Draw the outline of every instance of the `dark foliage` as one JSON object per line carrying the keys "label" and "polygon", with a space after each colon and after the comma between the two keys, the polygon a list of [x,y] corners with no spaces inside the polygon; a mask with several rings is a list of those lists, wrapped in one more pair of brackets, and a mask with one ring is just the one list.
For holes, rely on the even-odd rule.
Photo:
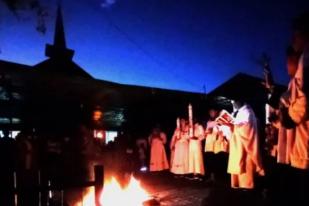
{"label": "dark foliage", "polygon": [[28,11],[33,12],[36,14],[37,20],[36,30],[41,33],[44,34],[45,34],[46,30],[45,19],[48,15],[48,14],[46,10],[42,5],[39,0],[2,0],[10,11],[16,16],[19,17],[18,11],[23,10],[30,10]]}

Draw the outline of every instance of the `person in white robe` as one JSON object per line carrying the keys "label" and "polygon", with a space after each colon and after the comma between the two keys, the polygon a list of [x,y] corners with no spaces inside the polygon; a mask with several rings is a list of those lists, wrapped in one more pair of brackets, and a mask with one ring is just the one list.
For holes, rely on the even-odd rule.
{"label": "person in white robe", "polygon": [[215,174],[217,171],[217,167],[218,162],[216,161],[216,157],[214,153],[215,149],[215,143],[217,138],[219,134],[219,126],[215,120],[218,116],[219,115],[219,111],[218,110],[214,108],[210,108],[208,114],[209,112],[209,118],[205,131],[205,149],[204,147],[205,154],[204,158],[205,162],[205,166],[207,166],[207,176],[209,176],[208,182],[214,183],[215,181]]}
{"label": "person in white robe", "polygon": [[[279,108],[276,112],[279,117],[278,121],[274,122],[274,126],[278,129],[277,156],[278,170],[278,179],[279,177],[277,189],[282,196],[289,197],[291,193],[295,192],[294,184],[295,178],[292,178],[293,170],[291,166],[291,153],[294,145],[295,139],[295,128],[287,126],[283,122],[283,117],[282,110],[287,110],[288,105],[290,104],[291,96],[291,92],[295,87],[295,81],[293,81],[295,75],[298,68],[298,63],[300,58],[300,54],[291,47],[289,46],[287,56],[287,70],[290,77],[290,80],[287,91],[286,91],[281,95],[279,103]],[[287,199],[290,204],[294,204],[295,201]],[[280,198],[277,200],[286,201]]]}
{"label": "person in white robe", "polygon": [[205,134],[203,126],[198,123],[196,123],[194,124],[193,137],[190,137],[189,144],[189,173],[192,173],[194,177],[192,178],[195,179],[200,180],[202,179],[198,176],[200,175],[204,175],[205,174],[203,158],[202,150],[202,146],[201,141],[204,140],[205,136]]}
{"label": "person in white robe", "polygon": [[293,47],[296,52],[301,52],[302,54],[300,57],[295,75],[291,79],[289,83],[288,95],[284,98],[281,99],[281,105],[284,105],[280,109],[280,120],[282,127],[288,130],[286,133],[287,138],[285,138],[291,142],[285,154],[286,159],[289,161],[292,169],[289,177],[293,179],[291,187],[295,195],[291,198],[289,198],[289,204],[300,205],[308,200],[309,178],[309,111],[308,107],[309,85],[308,83],[309,79],[309,12],[306,12],[294,20],[293,43]]}
{"label": "person in white robe", "polygon": [[219,179],[228,179],[228,176],[226,172],[227,170],[228,161],[229,151],[229,142],[232,136],[232,133],[231,128],[225,125],[219,125],[219,130],[216,142],[215,143],[214,151],[215,159],[217,163],[217,167],[216,172]]}
{"label": "person in white robe", "polygon": [[173,156],[171,162],[171,167],[170,171],[174,174],[179,175],[183,175],[188,174],[188,170],[189,166],[188,164],[189,144],[189,128],[187,123],[185,119],[181,119],[180,122],[180,128],[176,128],[170,144],[171,152],[172,150]]}
{"label": "person in white robe", "polygon": [[291,91],[296,88],[294,87],[296,86],[295,81],[293,81],[294,78],[298,67],[299,57],[300,59],[300,54],[295,51],[292,47],[289,47],[287,51],[287,70],[290,77],[290,83],[289,83],[287,91],[282,94],[279,101],[279,109],[278,109],[274,112],[276,117],[277,116],[281,117],[275,121],[272,122],[274,126],[278,129],[278,133],[277,154],[277,162],[283,165],[290,165],[291,162],[290,157],[291,151],[294,144],[295,135],[293,134],[295,133],[294,128],[288,128],[281,123],[280,119],[282,119],[282,116],[280,110],[285,109],[290,103],[291,95]]}
{"label": "person in white robe", "polygon": [[254,177],[256,173],[264,176],[264,170],[261,162],[261,158],[259,148],[257,121],[254,113],[250,106],[240,101],[236,101],[232,104],[234,104],[237,111],[236,116],[232,125],[230,125],[232,129],[233,133],[232,137],[230,140],[230,147],[228,165],[228,171],[231,175],[231,188],[252,189],[255,187],[254,181]]}
{"label": "person in white robe", "polygon": [[290,95],[288,101],[284,102],[286,107],[288,116],[291,118],[295,125],[292,129],[294,130],[294,143],[290,155],[291,166],[303,170],[309,170],[309,136],[308,99],[308,93],[309,87],[308,83],[309,79],[309,38],[309,11],[304,18],[308,18],[301,21],[306,22],[303,26],[308,28],[306,32],[302,31],[295,31],[295,33],[301,32],[302,35],[295,37],[294,47],[298,50],[303,51],[299,61],[298,67],[294,77],[290,81],[289,87]]}
{"label": "person in white robe", "polygon": [[159,129],[158,128],[154,128],[152,133],[149,137],[148,139],[150,146],[150,171],[160,171],[169,169],[169,164],[167,158],[165,149],[164,145],[167,143],[166,134]]}
{"label": "person in white robe", "polygon": [[220,113],[220,111],[215,105],[209,109],[209,121],[207,122],[207,126],[205,132],[205,164],[207,167],[207,172],[209,175],[208,183],[216,183],[216,176],[220,175],[220,179],[221,178],[226,176],[227,165],[229,146],[229,140],[231,137],[231,131],[229,127],[225,125],[220,125],[216,120]]}

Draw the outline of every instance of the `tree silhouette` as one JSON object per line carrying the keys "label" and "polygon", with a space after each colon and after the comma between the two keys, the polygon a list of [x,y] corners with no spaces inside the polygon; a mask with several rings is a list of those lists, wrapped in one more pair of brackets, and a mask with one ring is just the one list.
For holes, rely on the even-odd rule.
{"label": "tree silhouette", "polygon": [[36,15],[37,19],[36,30],[41,33],[44,34],[45,34],[46,30],[45,19],[48,15],[47,11],[42,5],[40,2],[40,0],[0,0],[1,1],[5,4],[10,11],[18,18],[19,18],[19,11],[23,10],[27,10],[30,12],[34,12]]}

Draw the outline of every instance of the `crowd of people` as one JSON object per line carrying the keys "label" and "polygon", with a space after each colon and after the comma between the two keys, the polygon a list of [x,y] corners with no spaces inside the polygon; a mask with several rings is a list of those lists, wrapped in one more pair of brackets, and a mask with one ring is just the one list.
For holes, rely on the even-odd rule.
{"label": "crowd of people", "polygon": [[[257,186],[256,176],[265,176],[267,187],[273,195],[273,201],[285,205],[300,205],[308,201],[306,190],[309,188],[309,126],[308,111],[309,51],[309,13],[305,13],[293,21],[293,40],[287,50],[287,70],[290,77],[290,81],[287,90],[282,94],[278,94],[274,85],[266,79],[265,86],[269,93],[269,117],[265,129],[265,138],[268,154],[271,158],[270,165],[265,159],[260,144],[262,138],[259,132],[258,120],[251,106],[236,94],[232,100],[233,112],[230,114],[225,110],[214,105],[209,108],[207,124],[203,124],[192,117],[192,110],[189,109],[188,118],[181,117],[177,118],[175,131],[170,138],[159,128],[155,127],[147,139],[140,138],[136,140],[136,145],[130,144],[119,139],[120,150],[124,151],[124,157],[132,157],[140,160],[139,168],[145,172],[148,167],[150,172],[163,171],[169,170],[176,178],[185,178],[194,181],[205,181],[209,183],[215,183],[223,176],[230,174],[230,187],[246,192],[254,190]],[[0,143],[1,157],[1,161],[6,170],[1,170],[1,181],[11,185],[14,170],[23,174],[20,181],[32,181],[27,174],[42,169],[43,174],[49,177],[56,177],[55,180],[42,177],[42,181],[68,181],[60,177],[59,168],[63,167],[62,174],[65,177],[78,171],[87,170],[89,159],[100,159],[102,152],[89,137],[86,128],[82,127],[78,133],[79,138],[57,138],[37,138],[33,135],[21,133],[15,140],[9,139],[7,133]],[[135,167],[128,158],[123,161],[127,165],[121,172],[125,170],[133,171]],[[91,176],[81,172],[76,178]],[[86,169],[81,167],[84,160]],[[137,156],[133,155],[136,150]]]}
{"label": "crowd of people", "polygon": [[170,172],[174,174],[176,178],[185,178],[199,181],[203,181],[206,174],[208,182],[215,182],[215,175],[221,175],[225,172],[231,173],[231,186],[235,188],[254,189],[254,177],[255,173],[264,175],[264,171],[259,150],[259,139],[258,134],[257,121],[254,113],[250,106],[241,100],[233,100],[234,111],[231,117],[233,118],[231,122],[225,122],[221,119],[223,114],[227,114],[227,112],[215,106],[209,108],[209,120],[205,126],[195,121],[192,126],[186,118],[178,118],[176,128],[170,142],[170,161],[168,161],[164,145],[168,142],[165,134],[156,127],[149,137],[150,151],[150,171],[160,171],[170,169]]}
{"label": "crowd of people", "polygon": [[[206,174],[209,181],[215,181],[215,174],[219,167],[231,176],[231,188],[239,188],[243,191],[250,191],[256,187],[255,176],[266,176],[267,187],[273,195],[273,201],[281,205],[301,205],[308,200],[306,191],[309,187],[309,129],[308,110],[309,52],[309,13],[305,13],[294,20],[293,25],[293,36],[291,44],[287,50],[287,72],[290,78],[287,90],[283,94],[279,94],[270,79],[266,78],[265,86],[269,94],[268,105],[270,113],[265,129],[265,139],[268,155],[272,157],[271,164],[267,161],[263,161],[265,156],[264,151],[260,147],[261,135],[259,131],[257,119],[251,107],[236,95],[233,101],[233,121],[229,122],[218,121],[218,116],[222,115],[222,111],[215,108],[209,108],[209,120],[205,126],[196,122],[193,124],[181,117],[170,143],[171,157],[168,163],[164,148],[166,141],[166,136],[163,132],[154,131],[148,139],[151,147],[150,164],[150,171],[155,171],[169,169],[177,177],[185,177],[191,179],[199,180]],[[205,144],[203,156],[202,143],[205,139]]]}
{"label": "crowd of people", "polygon": [[[102,159],[102,154],[101,147],[93,141],[92,133],[83,125],[75,132],[73,139],[71,136],[59,136],[56,134],[39,134],[35,131],[21,131],[14,139],[10,137],[8,130],[4,130],[4,137],[0,138],[0,161],[2,168],[0,171],[0,205],[13,205],[13,198],[12,192],[14,188],[20,189],[18,196],[18,201],[19,205],[35,205],[39,202],[38,192],[36,188],[40,186],[44,187],[48,185],[53,186],[57,185],[64,188],[68,186],[88,181],[93,179],[93,167],[97,159]],[[52,202],[56,201],[60,202],[60,192],[51,191],[48,195],[46,191],[41,194],[41,202],[43,205],[48,204],[53,205]]]}

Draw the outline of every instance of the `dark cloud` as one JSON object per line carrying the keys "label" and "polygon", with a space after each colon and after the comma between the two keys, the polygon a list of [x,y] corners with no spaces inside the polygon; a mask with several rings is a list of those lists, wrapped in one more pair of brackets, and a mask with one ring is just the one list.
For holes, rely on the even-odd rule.
{"label": "dark cloud", "polygon": [[116,0],[103,0],[101,4],[101,7],[106,8],[110,7],[116,3]]}

